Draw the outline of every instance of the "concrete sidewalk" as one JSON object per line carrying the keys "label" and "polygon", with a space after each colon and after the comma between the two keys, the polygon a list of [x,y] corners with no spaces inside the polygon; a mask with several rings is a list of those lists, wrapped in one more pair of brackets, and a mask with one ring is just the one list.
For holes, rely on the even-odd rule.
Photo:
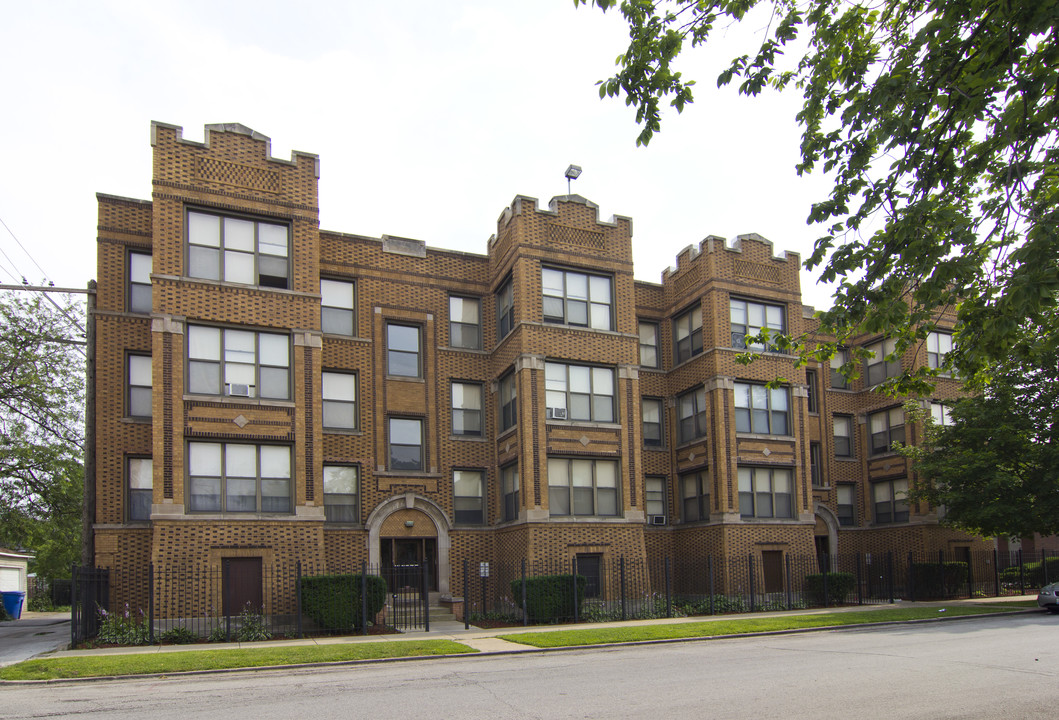
{"label": "concrete sidewalk", "polygon": [[760,618],[881,610],[898,607],[932,607],[985,604],[1036,600],[1036,595],[956,600],[943,602],[897,602],[893,604],[852,606],[769,612],[621,621],[615,622],[536,626],[521,626],[485,629],[474,627],[465,630],[463,622],[445,621],[431,623],[431,632],[420,631],[388,635],[332,636],[263,641],[248,643],[199,643],[187,645],[161,645],[73,650],[61,650],[51,653],[48,657],[72,657],[140,654],[245,648],[259,648],[403,641],[430,639],[447,639],[467,645],[483,653],[506,653],[532,651],[536,648],[499,639],[497,636],[524,633],[554,632],[575,629],[642,626],[725,621],[742,618]]}

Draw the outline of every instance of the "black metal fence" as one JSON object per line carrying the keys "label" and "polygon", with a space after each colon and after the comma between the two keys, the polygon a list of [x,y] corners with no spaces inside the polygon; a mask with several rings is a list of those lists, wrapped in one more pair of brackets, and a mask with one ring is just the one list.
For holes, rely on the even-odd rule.
{"label": "black metal fence", "polygon": [[[919,554],[899,553],[802,556],[767,551],[752,555],[691,560],[671,558],[649,563],[589,554],[552,562],[458,560],[450,566],[450,594],[462,597],[465,624],[586,622],[793,609],[837,605],[893,604],[897,599],[926,600],[1022,594],[1059,579],[1059,553],[999,555],[996,551]],[[261,639],[248,631],[257,628],[274,637],[430,629],[430,564],[379,567],[366,564],[340,572],[306,562],[288,566],[243,565],[233,558],[217,568],[186,567],[149,568],[139,572],[75,568],[72,585],[72,643],[78,644],[98,633],[101,609],[144,620],[150,642],[184,636],[218,640]]]}

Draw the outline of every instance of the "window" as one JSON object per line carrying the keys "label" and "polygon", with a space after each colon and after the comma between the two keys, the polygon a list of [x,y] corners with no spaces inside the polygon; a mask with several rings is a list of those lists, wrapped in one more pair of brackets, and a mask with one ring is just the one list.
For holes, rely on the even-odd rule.
{"label": "window", "polygon": [[648,522],[654,524],[664,524],[666,519],[666,478],[657,476],[645,476],[646,513]]}
{"label": "window", "polygon": [[141,458],[129,457],[127,461],[128,491],[128,516],[130,521],[146,521],[150,519],[152,501],[153,475],[153,463],[152,458]]}
{"label": "window", "polygon": [[853,420],[851,416],[835,415],[833,419],[834,437],[834,451],[836,456],[841,457],[853,457],[853,434],[852,430],[853,424]]}
{"label": "window", "polygon": [[289,364],[290,342],[288,335],[192,325],[188,329],[188,391],[192,393],[285,400],[290,398]]}
{"label": "window", "polygon": [[501,468],[502,512],[504,521],[510,521],[518,518],[519,510],[519,472],[517,463]]}
{"label": "window", "polygon": [[450,296],[449,301],[449,332],[450,336],[449,343],[451,347],[477,350],[481,348],[480,300],[473,298]]}
{"label": "window", "polygon": [[657,447],[663,445],[663,401],[659,398],[643,398],[641,402],[644,445]]}
{"label": "window", "polygon": [[578,553],[575,557],[574,569],[576,574],[585,579],[584,592],[584,598],[599,598],[602,592],[604,576],[603,567],[603,556],[599,553]]}
{"label": "window", "polygon": [[811,482],[813,487],[823,487],[824,485],[822,474],[822,452],[820,443],[814,442],[810,442],[809,448],[810,452],[810,470]]}
{"label": "window", "polygon": [[187,213],[188,261],[188,276],[197,278],[278,288],[289,288],[289,225],[236,217],[229,217],[193,211]]}
{"label": "window", "polygon": [[754,385],[743,383],[735,383],[736,432],[781,435],[788,435],[788,394],[785,388],[770,389],[763,385]]}
{"label": "window", "polygon": [[547,362],[545,368],[547,418],[602,422],[615,422],[615,393],[613,369]]}
{"label": "window", "polygon": [[738,472],[740,516],[745,517],[770,518],[793,518],[791,482],[792,473],[789,469],[769,468],[755,468],[741,467]]}
{"label": "window", "polygon": [[680,479],[682,506],[683,522],[691,522],[709,519],[710,507],[709,477],[707,472],[701,471],[682,475]]}
{"label": "window", "polygon": [[127,370],[128,374],[126,412],[127,417],[149,418],[152,414],[152,363],[150,355],[135,355],[131,354],[127,356],[128,366]]}
{"label": "window", "polygon": [[817,374],[815,370],[806,370],[807,388],[807,408],[809,413],[819,413],[818,389]]}
{"label": "window", "polygon": [[940,427],[945,427],[953,424],[949,406],[938,402],[930,402],[931,416],[934,424]]}
{"label": "window", "polygon": [[[946,356],[953,350],[952,338],[951,334],[939,332],[930,332],[927,336],[927,359],[928,367],[932,369],[943,370],[946,360]],[[941,372],[942,376],[950,373],[945,372]]]}
{"label": "window", "polygon": [[151,286],[152,258],[150,254],[135,252],[130,252],[128,256],[128,278],[129,282],[127,303],[129,312],[138,313],[150,313],[152,309],[152,290]]}
{"label": "window", "polygon": [[351,336],[355,335],[355,288],[353,282],[325,279],[321,279],[321,328],[323,333]]}
{"label": "window", "polygon": [[638,325],[640,356],[640,362],[641,366],[655,368],[659,367],[658,348],[659,337],[658,339],[659,327],[657,323],[651,322],[640,321]]}
{"label": "window", "polygon": [[482,386],[479,384],[459,382],[453,382],[451,386],[452,416],[452,432],[456,435],[482,436]]}
{"label": "window", "polygon": [[358,523],[359,515],[358,493],[359,489],[359,475],[358,468],[354,466],[323,465],[324,502],[325,516],[327,522],[341,523]]}
{"label": "window", "polygon": [[704,387],[699,387],[683,394],[678,399],[679,442],[684,443],[706,435],[706,399]]}
{"label": "window", "polygon": [[325,371],[322,374],[322,398],[323,428],[351,430],[358,428],[358,421],[356,383],[357,378],[354,374]]}
{"label": "window", "polygon": [[674,322],[675,356],[675,363],[679,364],[703,352],[702,321],[702,314],[701,305],[697,305],[676,318]]}
{"label": "window", "polygon": [[847,380],[840,370],[849,361],[848,350],[841,348],[837,348],[830,360],[830,386],[834,389],[848,389],[849,385]]}
{"label": "window", "polygon": [[730,299],[730,315],[732,347],[737,348],[744,348],[760,351],[773,351],[774,347],[770,344],[760,343],[752,343],[748,345],[745,340],[746,335],[756,335],[764,329],[770,330],[770,341],[774,340],[774,336],[778,333],[783,333],[785,329],[784,312],[784,307],[745,300]]}
{"label": "window", "polygon": [[485,520],[484,511],[484,472],[477,470],[455,470],[453,474],[454,490],[454,519],[457,524],[484,524]]}
{"label": "window", "polygon": [[389,422],[389,469],[393,471],[420,471],[424,470],[423,445],[423,424],[421,419],[397,418],[390,417]]}
{"label": "window", "polygon": [[837,518],[841,526],[855,526],[854,485],[840,485],[836,487],[837,493]]}
{"label": "window", "polygon": [[422,371],[420,353],[420,330],[418,326],[403,325],[389,322],[386,326],[387,344],[387,373],[392,376],[413,377],[421,377]]}
{"label": "window", "polygon": [[610,277],[542,267],[543,322],[582,326],[600,330],[612,330],[612,282]]}
{"label": "window", "polygon": [[498,388],[500,425],[501,431],[514,427],[517,421],[517,393],[516,378],[514,372],[510,372],[500,379]]}
{"label": "window", "polygon": [[548,458],[549,507],[551,516],[620,516],[618,472],[618,462],[611,460]]}
{"label": "window", "polygon": [[502,339],[513,329],[514,321],[513,292],[513,286],[512,279],[509,277],[498,289],[496,294],[497,316],[497,333],[498,339]]}
{"label": "window", "polygon": [[880,524],[906,522],[909,520],[909,507],[907,498],[908,488],[908,479],[898,479],[873,483],[872,490],[875,514],[875,522]]}
{"label": "window", "polygon": [[188,442],[189,510],[193,512],[244,512],[291,513],[291,452],[288,446],[203,442]]}
{"label": "window", "polygon": [[874,413],[869,416],[871,454],[873,455],[890,452],[893,443],[899,442],[903,443],[905,439],[904,424],[904,408],[898,407]]}
{"label": "window", "polygon": [[886,357],[894,353],[896,349],[896,342],[890,338],[865,346],[865,350],[875,355],[866,359],[866,370],[867,386],[877,385],[889,378],[895,377],[902,372],[900,358],[887,362]]}

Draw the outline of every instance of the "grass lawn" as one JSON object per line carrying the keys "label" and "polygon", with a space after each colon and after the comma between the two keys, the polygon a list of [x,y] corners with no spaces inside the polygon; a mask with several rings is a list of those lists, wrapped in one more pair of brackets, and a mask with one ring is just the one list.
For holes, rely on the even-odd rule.
{"label": "grass lawn", "polygon": [[917,608],[902,608],[807,615],[787,615],[775,617],[734,617],[730,619],[672,624],[581,629],[546,632],[509,634],[498,636],[506,641],[543,648],[564,647],[629,642],[721,636],[746,633],[769,632],[810,628],[969,615],[978,615],[1012,610],[1010,606],[956,606]]}
{"label": "grass lawn", "polygon": [[196,670],[229,669],[267,666],[467,653],[478,652],[468,646],[447,640],[423,640],[419,641],[386,641],[361,643],[206,650],[136,654],[50,658],[30,660],[0,669],[0,680],[33,680],[150,674]]}

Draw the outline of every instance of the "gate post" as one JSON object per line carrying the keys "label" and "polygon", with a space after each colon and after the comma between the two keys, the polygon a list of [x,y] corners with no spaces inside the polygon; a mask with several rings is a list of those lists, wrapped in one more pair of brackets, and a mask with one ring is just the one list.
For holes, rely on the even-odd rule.
{"label": "gate post", "polygon": [[855,558],[856,566],[857,598],[858,600],[858,605],[863,605],[862,571],[861,568],[861,555],[858,551]]}
{"label": "gate post", "polygon": [[426,633],[430,631],[429,598],[429,586],[430,588],[429,564],[425,559],[421,564],[421,592],[422,606],[424,611],[425,629]]}
{"label": "gate post", "polygon": [[623,554],[620,558],[620,581],[621,603],[622,620],[625,621],[627,619],[626,604],[626,578],[625,559]]}
{"label": "gate post", "polygon": [[468,592],[469,594],[468,561],[465,557],[462,562],[463,576],[463,591],[462,595],[463,599],[463,611],[465,626],[465,630],[469,630],[469,614],[470,616],[469,608],[470,606]]}
{"label": "gate post", "polygon": [[714,580],[714,571],[712,559],[712,555],[709,555],[707,559],[708,563],[708,583],[709,597],[710,615],[715,614],[715,610],[714,597],[715,593]]}
{"label": "gate post", "polygon": [[792,594],[791,571],[791,561],[789,553],[784,554],[786,569],[786,574],[785,581],[787,600],[786,606],[788,610],[792,609]]}
{"label": "gate post", "polygon": [[147,572],[148,576],[148,629],[149,643],[154,644],[155,637],[154,634],[154,625],[153,621],[154,615],[154,583],[153,562],[148,564]]}
{"label": "gate post", "polygon": [[576,556],[572,559],[572,567],[573,571],[572,575],[573,587],[573,596],[574,604],[573,606],[574,620],[575,625],[579,622],[579,609],[578,588],[577,561]]}
{"label": "gate post", "polygon": [[528,626],[527,588],[526,585],[527,581],[526,568],[526,559],[523,557],[521,561],[521,571],[522,579],[521,590],[523,614],[523,625]]}
{"label": "gate post", "polygon": [[297,620],[296,625],[298,637],[303,638],[302,608],[301,589],[301,561],[297,559],[295,569],[295,593]]}
{"label": "gate post", "polygon": [[752,553],[748,557],[748,572],[749,582],[750,604],[750,612],[754,612],[756,608],[756,603],[754,579],[754,558]]}
{"label": "gate post", "polygon": [[[367,561],[362,560],[361,585],[361,614],[362,618],[361,629],[361,634],[366,636],[367,632],[368,613],[367,590]],[[397,611],[396,601],[393,608],[395,615]]]}
{"label": "gate post", "polygon": [[666,556],[664,566],[665,586],[666,596],[667,618],[672,618],[672,603],[670,558]]}

